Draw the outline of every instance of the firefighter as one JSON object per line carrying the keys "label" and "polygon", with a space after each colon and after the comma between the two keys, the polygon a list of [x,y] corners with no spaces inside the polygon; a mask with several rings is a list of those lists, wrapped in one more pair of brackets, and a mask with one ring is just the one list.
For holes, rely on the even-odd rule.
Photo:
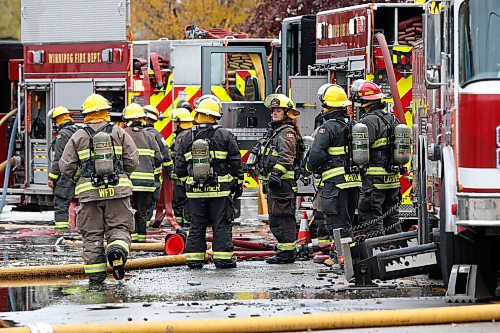
{"label": "firefighter", "polygon": [[146,130],[145,127],[147,115],[142,106],[136,103],[132,103],[123,109],[123,118],[126,122],[125,131],[129,134],[136,144],[139,152],[139,165],[136,169],[130,176],[133,186],[132,204],[135,211],[135,229],[132,235],[132,242],[146,242],[147,215],[154,193],[157,189],[155,177],[155,173],[156,168],[160,167],[163,160],[162,154],[154,133]]}
{"label": "firefighter", "polygon": [[[360,122],[368,126],[369,140],[369,165],[362,178],[362,185],[358,209],[359,221],[361,225],[365,224],[364,233],[367,238],[385,235],[384,229],[392,225],[389,233],[396,233],[401,231],[401,227],[397,224],[399,219],[397,207],[401,199],[399,177],[398,173],[390,170],[393,152],[389,147],[391,127],[399,123],[392,113],[386,110],[386,104],[381,100],[384,96],[379,86],[373,82],[362,80],[356,80],[352,86],[352,95],[353,101],[359,103],[363,114]],[[382,216],[387,215],[383,220],[372,223],[368,223]]]}
{"label": "firefighter", "polygon": [[[130,234],[133,229],[133,216],[130,204],[130,197],[132,193],[132,184],[127,175],[135,170],[139,162],[138,150],[132,138],[120,127],[111,123],[108,111],[111,107],[108,101],[99,94],[91,94],[84,102],[82,108],[84,127],[75,132],[66,145],[59,163],[61,174],[69,178],[78,179],[75,190],[79,198],[79,205],[77,209],[77,224],[83,238],[83,255],[85,272],[88,276],[91,285],[102,283],[106,277],[106,258],[112,268],[115,279],[119,280],[124,278],[124,266],[130,249]],[[106,252],[104,246],[104,237],[107,242]]]}
{"label": "firefighter", "polygon": [[70,178],[61,175],[58,163],[65,147],[68,141],[78,128],[75,124],[68,109],[62,106],[58,106],[48,112],[48,116],[53,122],[58,135],[52,145],[54,152],[54,157],[50,166],[49,175],[48,186],[54,190],[55,226],[56,230],[63,231],[69,229],[69,207],[75,192],[75,182]]}
{"label": "firefighter", "polygon": [[315,136],[310,152],[306,168],[316,174],[320,175],[320,205],[322,213],[326,215],[326,229],[333,240],[333,229],[341,228],[341,237],[352,237],[352,225],[358,197],[358,193],[361,182],[360,174],[349,167],[352,163],[349,152],[350,146],[350,131],[351,121],[346,108],[351,105],[343,88],[335,84],[330,84],[319,98],[322,104],[323,119],[327,122],[320,126]]}
{"label": "firefighter", "polygon": [[185,184],[189,207],[191,211],[191,224],[186,246],[187,263],[189,268],[200,269],[204,263],[206,247],[205,235],[207,226],[212,225],[213,231],[213,258],[216,268],[236,268],[236,262],[233,256],[232,231],[232,222],[234,214],[233,200],[241,196],[243,191],[243,177],[241,157],[235,137],[231,133],[216,123],[221,117],[221,104],[217,97],[210,95],[203,95],[195,101],[195,125],[185,135],[176,153],[175,172],[180,179],[187,177]]}
{"label": "firefighter", "polygon": [[173,161],[166,141],[162,134],[154,127],[154,123],[159,119],[159,112],[157,108],[151,105],[145,105],[143,108],[147,115],[146,119],[145,130],[154,134],[157,143],[160,148],[160,151],[163,157],[162,166],[155,169],[155,176],[156,188],[154,192],[148,209],[146,222],[150,221],[156,209],[157,203],[160,198],[160,195],[162,180],[161,174],[168,179],[171,177],[173,170]]}
{"label": "firefighter", "polygon": [[[191,114],[190,110],[183,108],[179,108],[171,110],[171,118],[173,122],[173,131],[176,138],[172,141],[172,145],[171,147],[174,160],[175,159],[180,146],[191,128],[192,128],[194,119]],[[190,215],[187,204],[186,190],[183,182],[186,179],[181,179],[174,173],[172,177],[174,184],[172,207],[174,212],[176,222],[182,227],[189,227],[190,219]]]}
{"label": "firefighter", "polygon": [[265,104],[272,113],[272,120],[269,124],[269,130],[260,149],[259,168],[259,179],[263,181],[264,189],[267,195],[270,229],[278,242],[276,255],[265,261],[270,264],[277,264],[294,263],[296,255],[295,243],[296,237],[296,226],[295,215],[298,172],[297,167],[299,163],[297,156],[298,141],[300,140],[300,134],[295,119],[300,113],[295,107],[294,101],[282,94],[271,94],[266,99]]}

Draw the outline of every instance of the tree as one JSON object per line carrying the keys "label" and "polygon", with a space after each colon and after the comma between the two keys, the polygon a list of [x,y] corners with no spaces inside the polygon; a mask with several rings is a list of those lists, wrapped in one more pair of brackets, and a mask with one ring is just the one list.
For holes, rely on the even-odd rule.
{"label": "tree", "polygon": [[0,12],[0,39],[20,39],[20,14],[21,0],[0,0],[0,8],[3,8]]}
{"label": "tree", "polygon": [[[334,1],[328,0],[291,0],[287,1],[265,0],[259,0],[255,9],[254,14],[241,27],[242,31],[256,37],[277,37],[281,28],[281,24],[284,18],[302,15],[319,13],[319,11],[368,3],[374,1],[364,0],[338,0]],[[403,0],[399,1],[395,0],[380,0],[377,2],[406,2]]]}
{"label": "tree", "polygon": [[174,0],[137,0],[132,2],[132,22],[133,30],[136,36],[141,39],[155,39],[163,37],[171,39],[182,39],[185,26],[195,24],[202,29],[213,28],[223,28],[232,30],[242,25],[248,18],[255,6],[255,2],[246,0],[184,0],[180,1]]}

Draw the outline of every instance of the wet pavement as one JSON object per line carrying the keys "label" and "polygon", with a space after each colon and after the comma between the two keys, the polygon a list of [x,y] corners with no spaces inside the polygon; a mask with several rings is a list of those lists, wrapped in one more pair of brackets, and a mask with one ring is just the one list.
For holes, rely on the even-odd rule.
{"label": "wet pavement", "polygon": [[[80,323],[156,321],[180,319],[261,317],[341,311],[355,311],[450,306],[443,301],[444,289],[440,281],[421,276],[383,282],[379,282],[379,288],[355,288],[344,279],[343,275],[325,266],[308,261],[299,261],[293,264],[275,266],[266,264],[263,260],[238,262],[238,269],[217,270],[213,264],[206,264],[202,270],[190,270],[183,266],[128,272],[124,280],[116,281],[110,276],[101,289],[90,291],[85,277],[39,280],[0,281],[0,326],[18,326],[40,321],[50,324]],[[0,217],[0,250],[3,267],[11,267],[82,263],[80,247],[61,245],[61,234],[46,226],[53,217],[53,212],[34,213],[8,212]],[[243,200],[242,218],[238,219],[234,228],[234,236],[255,240],[272,240],[268,227],[257,219],[255,199],[247,198]],[[132,258],[155,257],[162,253],[131,252]],[[162,240],[164,235],[155,233],[147,238]],[[498,326],[469,326],[475,328],[489,328],[500,330]],[[77,233],[63,235],[78,238]]]}

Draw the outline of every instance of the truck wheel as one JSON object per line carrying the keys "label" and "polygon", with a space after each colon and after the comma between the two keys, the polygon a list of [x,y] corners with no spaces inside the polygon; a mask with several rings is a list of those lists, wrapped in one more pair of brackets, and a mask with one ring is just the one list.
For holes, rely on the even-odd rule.
{"label": "truck wheel", "polygon": [[477,254],[477,258],[479,265],[479,269],[482,276],[485,286],[490,293],[490,294],[495,295],[495,291],[497,287],[498,281],[499,259],[495,252],[500,240],[500,236],[488,236],[482,235],[479,243]]}
{"label": "truck wheel", "polygon": [[[447,289],[451,270],[453,265],[458,264],[477,264],[477,252],[476,245],[477,243],[472,240],[456,235],[452,232],[446,232],[446,214],[451,214],[450,209],[446,207],[446,196],[449,195],[446,191],[445,186],[441,186],[440,211],[440,219],[439,223],[440,231],[440,242],[439,246],[440,254],[440,265],[444,284]],[[442,184],[445,184],[444,171],[443,171]]]}

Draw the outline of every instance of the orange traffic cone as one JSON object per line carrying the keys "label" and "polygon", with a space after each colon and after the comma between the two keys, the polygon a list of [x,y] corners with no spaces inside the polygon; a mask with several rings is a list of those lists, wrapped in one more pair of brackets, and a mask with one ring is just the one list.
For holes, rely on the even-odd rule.
{"label": "orange traffic cone", "polygon": [[306,238],[305,242],[304,240],[296,243],[298,244],[307,244],[311,242],[311,234],[309,228],[308,221],[308,217],[306,211],[303,211],[299,230],[297,240],[301,239]]}

